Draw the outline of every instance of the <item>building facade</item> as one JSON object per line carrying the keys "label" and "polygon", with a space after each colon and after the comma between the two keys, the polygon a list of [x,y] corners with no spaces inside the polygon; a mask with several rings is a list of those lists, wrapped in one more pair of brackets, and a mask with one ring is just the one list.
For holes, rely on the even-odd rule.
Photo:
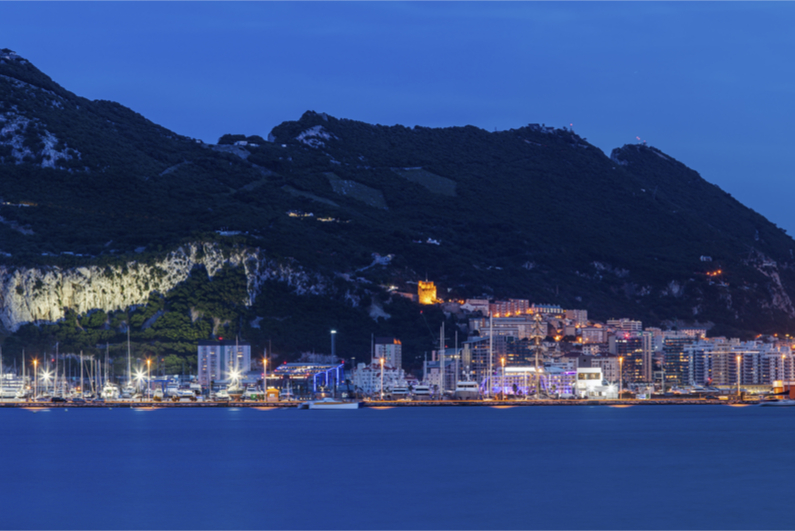
{"label": "building facade", "polygon": [[249,343],[237,343],[233,341],[198,341],[198,380],[201,386],[208,386],[213,382],[224,382],[230,380],[236,375],[243,375],[251,370],[251,348]]}

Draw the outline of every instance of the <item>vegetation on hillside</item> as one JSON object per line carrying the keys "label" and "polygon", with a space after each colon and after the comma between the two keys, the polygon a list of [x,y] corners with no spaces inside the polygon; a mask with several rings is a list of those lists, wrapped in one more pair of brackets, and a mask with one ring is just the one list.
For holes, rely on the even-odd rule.
{"label": "vegetation on hillside", "polygon": [[[609,157],[570,130],[533,126],[492,133],[474,127],[434,128],[372,125],[311,112],[273,128],[271,143],[261,136],[223,135],[217,145],[206,145],[166,130],[117,103],[85,100],[65,90],[26,62],[0,64],[0,114],[8,120],[25,118],[27,126],[0,139],[0,217],[0,249],[5,265],[75,265],[151,259],[187,241],[221,241],[258,248],[271,259],[294,262],[340,284],[327,296],[298,295],[287,285],[269,282],[252,307],[244,307],[234,286],[198,275],[189,281],[191,293],[154,294],[147,306],[131,310],[132,333],[139,352],[187,356],[196,339],[217,333],[219,320],[226,335],[242,333],[260,349],[269,339],[285,356],[312,349],[328,351],[328,329],[339,329],[340,352],[368,352],[370,333],[400,336],[412,356],[420,356],[434,344],[431,335],[443,317],[437,309],[421,315],[418,306],[388,294],[385,285],[413,292],[416,280],[427,277],[437,282],[444,299],[476,296],[524,298],[588,310],[597,320],[627,315],[653,325],[675,320],[715,324],[712,333],[743,334],[784,331],[794,323],[784,303],[795,294],[793,242],[784,232],[666,154],[644,145],[623,146]],[[10,353],[58,341],[74,349],[93,350],[106,341],[123,344],[119,313],[99,317],[96,312],[48,325],[28,325],[5,341]],[[54,149],[67,155],[48,168],[44,146],[48,133],[59,140]],[[372,320],[367,309],[375,296],[392,318]],[[34,154],[19,162],[12,156],[17,138]],[[388,264],[372,265],[375,254],[392,257]],[[212,309],[196,310],[205,294]],[[231,290],[224,299],[213,286]],[[354,307],[349,292],[363,302]],[[706,274],[721,268],[719,278]]]}

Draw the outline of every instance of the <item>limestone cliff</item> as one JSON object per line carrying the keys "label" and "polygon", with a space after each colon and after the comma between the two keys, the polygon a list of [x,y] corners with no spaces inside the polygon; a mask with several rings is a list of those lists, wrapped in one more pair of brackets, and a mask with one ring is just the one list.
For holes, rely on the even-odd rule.
{"label": "limestone cliff", "polygon": [[81,313],[96,309],[114,311],[145,303],[152,292],[166,293],[190,276],[195,267],[203,266],[211,278],[226,264],[244,268],[247,280],[247,305],[252,304],[259,293],[262,283],[268,279],[287,283],[296,293],[326,293],[327,285],[320,275],[311,275],[295,264],[286,264],[264,258],[259,249],[241,249],[233,251],[223,251],[215,244],[192,244],[183,246],[151,264],[130,261],[123,265],[102,267],[92,266],[64,269],[56,267],[28,268],[16,268],[0,267],[0,323],[6,330],[15,331],[23,324],[31,322],[52,322],[64,318],[66,308]]}

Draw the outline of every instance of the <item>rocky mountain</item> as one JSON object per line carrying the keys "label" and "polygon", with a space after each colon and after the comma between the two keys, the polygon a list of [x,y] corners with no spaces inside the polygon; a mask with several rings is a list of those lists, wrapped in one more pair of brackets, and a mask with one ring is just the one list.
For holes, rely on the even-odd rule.
{"label": "rocky mountain", "polygon": [[[415,291],[417,279],[434,279],[444,298],[512,297],[588,310],[593,318],[634,317],[649,325],[698,322],[716,333],[739,335],[786,331],[795,321],[794,241],[780,229],[662,151],[642,144],[619,147],[609,157],[572,131],[533,124],[509,131],[489,132],[473,127],[433,128],[373,125],[310,112],[259,137],[228,134],[211,146],[169,131],[117,103],[86,100],[65,90],[20,56],[7,49],[0,51],[0,317],[7,333],[6,350],[61,341],[93,349],[95,340],[120,338],[122,321],[138,322],[134,332],[140,352],[185,353],[193,339],[215,333],[240,333],[260,346],[270,339],[285,355],[307,349],[328,350],[328,329],[338,328],[341,351],[367,353],[370,333],[398,335],[416,357],[435,345],[431,332],[445,316],[438,308],[426,313],[391,291]],[[188,283],[195,294],[211,288],[221,270],[233,299],[216,294],[217,305],[198,310],[202,302],[183,290]]]}

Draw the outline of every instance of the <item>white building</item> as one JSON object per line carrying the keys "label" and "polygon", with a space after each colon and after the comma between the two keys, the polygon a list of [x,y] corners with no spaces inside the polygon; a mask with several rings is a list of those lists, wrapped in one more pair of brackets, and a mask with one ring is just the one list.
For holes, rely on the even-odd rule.
{"label": "white building", "polygon": [[251,370],[251,348],[249,343],[236,343],[232,341],[199,341],[198,348],[198,381],[203,386],[209,386],[211,382],[218,382],[230,380],[235,372],[242,376]]}
{"label": "white building", "polygon": [[[376,396],[380,395],[382,379],[381,376],[381,364],[379,362],[371,364],[359,363],[357,367],[352,374],[352,382],[355,389],[365,395]],[[399,387],[407,387],[405,373],[402,368],[398,368],[385,363],[383,367],[383,392],[387,393],[393,389]]]}
{"label": "white building", "polygon": [[394,367],[402,368],[402,344],[400,340],[392,337],[375,337],[374,352],[374,363],[378,363],[379,358],[385,358],[385,364]]}
{"label": "white building", "polygon": [[609,385],[604,381],[601,368],[577,368],[577,374],[576,385],[577,397],[582,398],[616,399],[618,396],[618,387],[614,385]]}

